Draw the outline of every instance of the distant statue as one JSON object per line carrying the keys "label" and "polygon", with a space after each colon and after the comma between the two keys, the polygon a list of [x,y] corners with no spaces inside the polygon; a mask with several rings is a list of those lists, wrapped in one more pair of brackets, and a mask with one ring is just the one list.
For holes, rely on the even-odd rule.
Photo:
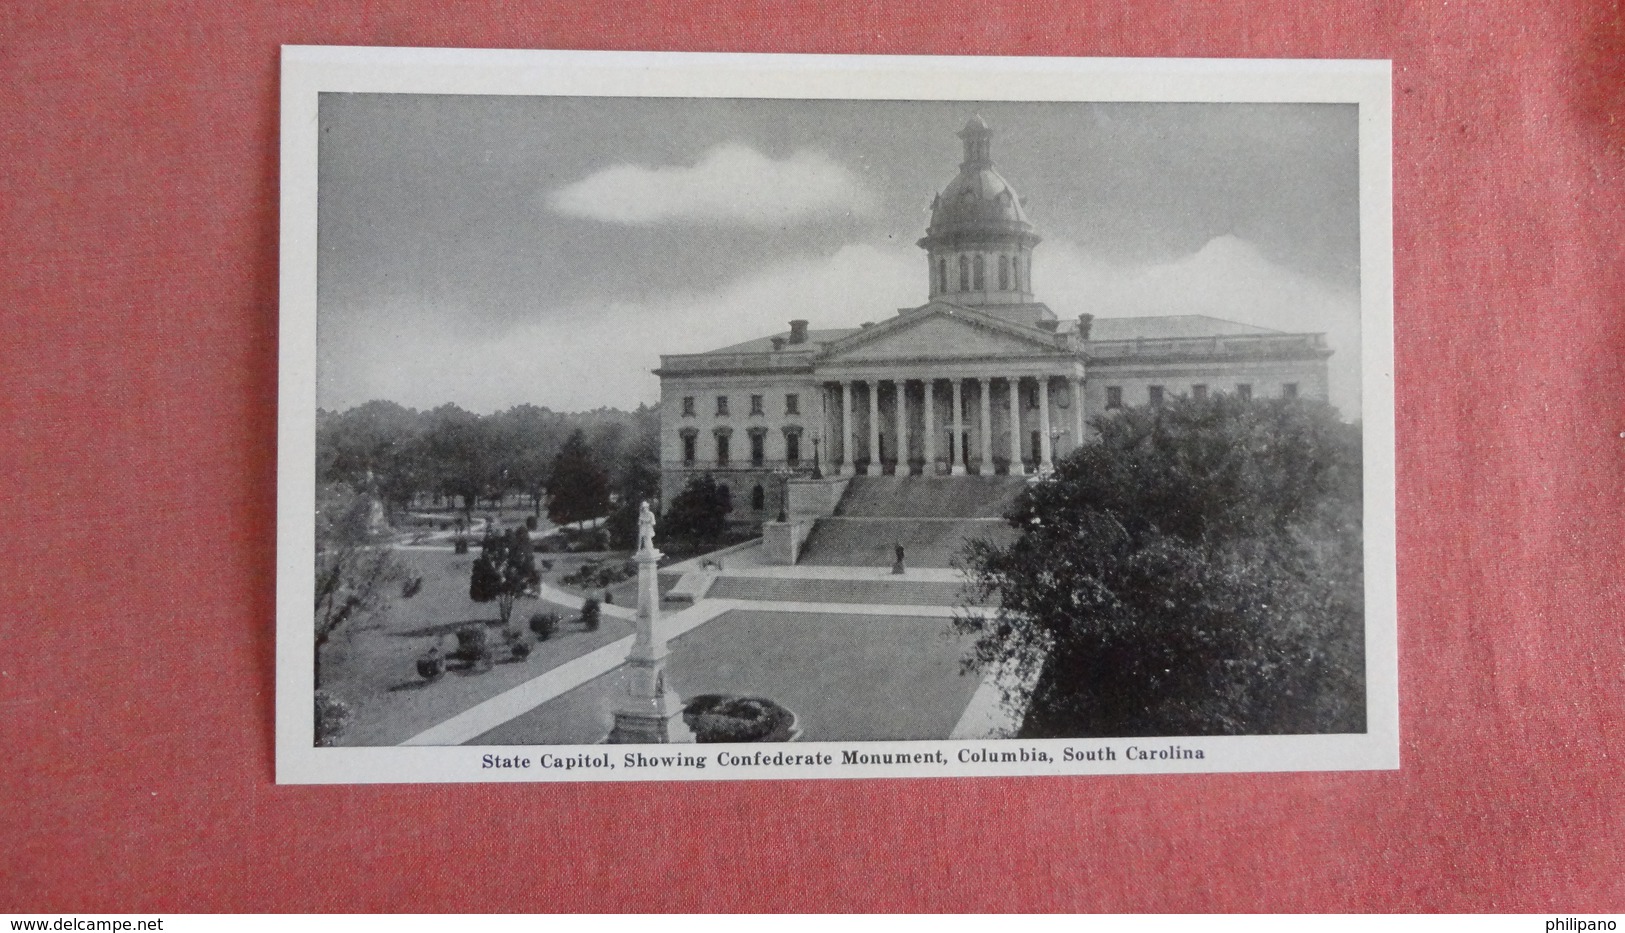
{"label": "distant statue", "polygon": [[650,508],[649,504],[646,500],[641,502],[638,520],[638,551],[653,550],[654,546],[653,542],[655,523],[655,517]]}
{"label": "distant statue", "polygon": [[895,545],[895,561],[892,570],[892,574],[903,574],[905,571],[904,567],[905,553],[904,546],[899,543]]}

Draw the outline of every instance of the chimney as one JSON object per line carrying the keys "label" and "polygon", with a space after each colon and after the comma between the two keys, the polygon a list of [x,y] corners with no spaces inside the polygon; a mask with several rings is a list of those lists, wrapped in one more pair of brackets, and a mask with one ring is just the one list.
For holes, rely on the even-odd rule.
{"label": "chimney", "polygon": [[1089,340],[1094,315],[1087,313],[1079,314],[1078,336],[1080,340]]}
{"label": "chimney", "polygon": [[790,325],[791,329],[788,341],[791,344],[798,344],[806,342],[808,333],[808,320],[790,320]]}
{"label": "chimney", "polygon": [[786,342],[786,338],[779,336],[773,336],[771,339],[772,347],[774,351],[778,351],[782,350]]}

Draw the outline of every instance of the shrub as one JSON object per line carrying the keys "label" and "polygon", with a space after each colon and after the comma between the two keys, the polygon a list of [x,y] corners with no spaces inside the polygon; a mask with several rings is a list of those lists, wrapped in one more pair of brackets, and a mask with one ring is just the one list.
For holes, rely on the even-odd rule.
{"label": "shrub", "polygon": [[469,540],[464,536],[459,535],[454,540],[453,544],[454,554],[463,555],[469,552]]}
{"label": "shrub", "polygon": [[600,604],[596,598],[589,597],[583,602],[580,618],[582,626],[586,631],[595,631],[599,628],[601,612]]}
{"label": "shrub", "polygon": [[533,532],[537,530],[538,526],[538,518],[534,515],[526,516],[525,523],[527,530]]}
{"label": "shrub", "polygon": [[529,618],[529,627],[539,640],[548,640],[557,631],[560,621],[559,615],[552,612],[536,612]]}
{"label": "shrub", "polygon": [[436,680],[444,674],[445,668],[445,660],[437,647],[432,647],[426,654],[418,658],[416,662],[416,667],[419,674],[423,679],[431,682]]}
{"label": "shrub", "polygon": [[527,659],[532,649],[530,644],[525,640],[520,632],[509,629],[505,636],[510,654],[514,661],[521,662]]}
{"label": "shrub", "polygon": [[423,584],[423,576],[417,576],[405,581],[402,585],[402,599],[409,599],[415,596],[421,591]]}
{"label": "shrub", "polygon": [[702,743],[752,742],[786,741],[791,738],[794,716],[781,705],[765,698],[710,694],[704,694],[693,698],[684,708],[684,721],[694,733],[696,741]]}
{"label": "shrub", "polygon": [[333,747],[337,745],[353,719],[353,710],[345,701],[324,691],[316,691],[315,696],[315,746],[320,747]]}
{"label": "shrub", "polygon": [[454,657],[472,666],[491,661],[491,650],[485,625],[465,625],[456,631],[458,645]]}

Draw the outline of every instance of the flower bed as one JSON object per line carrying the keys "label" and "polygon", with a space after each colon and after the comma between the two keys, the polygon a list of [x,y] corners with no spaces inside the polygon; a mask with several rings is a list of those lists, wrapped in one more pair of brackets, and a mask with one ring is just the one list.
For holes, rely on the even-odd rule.
{"label": "flower bed", "polygon": [[800,734],[795,715],[780,704],[764,698],[717,694],[695,696],[685,706],[683,718],[698,743],[786,742],[795,740]]}

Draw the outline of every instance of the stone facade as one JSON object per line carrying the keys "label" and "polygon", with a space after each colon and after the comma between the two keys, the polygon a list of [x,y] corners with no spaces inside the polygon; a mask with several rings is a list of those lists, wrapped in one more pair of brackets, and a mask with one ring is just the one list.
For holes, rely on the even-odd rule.
{"label": "stone facade", "polygon": [[1088,419],[1119,406],[1152,405],[1183,395],[1237,393],[1259,398],[1290,396],[1327,399],[1327,348],[1322,334],[1281,332],[1195,315],[1111,319],[1085,314],[1064,322],[1034,297],[1030,258],[1039,240],[1014,189],[992,168],[990,132],[978,116],[960,134],[966,152],[959,173],[933,202],[931,224],[919,244],[927,253],[927,303],[862,328],[811,330],[807,321],[792,321],[788,331],[706,353],[661,356],[662,495],[668,503],[693,476],[707,472],[730,489],[735,522],[769,522],[780,513],[791,477],[872,475],[933,476],[1048,473],[1055,460],[1089,440]]}

